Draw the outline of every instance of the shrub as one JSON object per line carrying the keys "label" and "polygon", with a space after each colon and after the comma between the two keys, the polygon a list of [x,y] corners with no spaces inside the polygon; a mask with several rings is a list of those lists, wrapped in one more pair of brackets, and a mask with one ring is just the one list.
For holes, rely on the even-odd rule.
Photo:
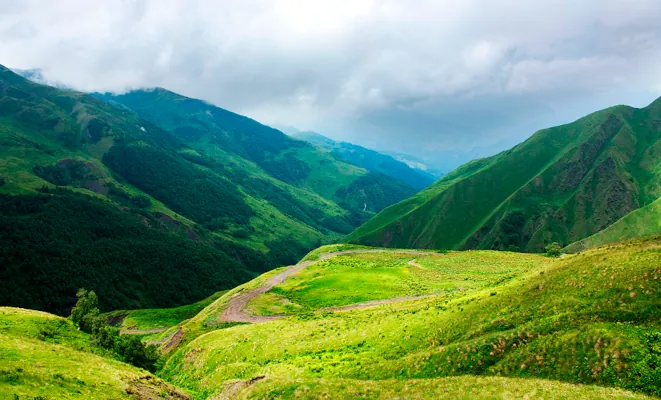
{"label": "shrub", "polygon": [[546,255],[549,257],[559,257],[561,254],[561,250],[562,248],[560,244],[556,242],[554,242],[546,246],[545,251],[546,249]]}

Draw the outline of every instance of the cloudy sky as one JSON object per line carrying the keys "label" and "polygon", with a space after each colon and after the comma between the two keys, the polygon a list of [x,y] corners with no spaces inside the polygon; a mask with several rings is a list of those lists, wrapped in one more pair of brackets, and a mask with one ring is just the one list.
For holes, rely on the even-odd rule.
{"label": "cloudy sky", "polygon": [[409,0],[303,0],[181,0],[101,0],[59,1],[0,0],[0,63],[12,68],[43,68],[46,77],[82,90],[123,91],[132,88],[160,86],[252,117],[264,123],[314,131],[378,149],[412,153],[446,168],[476,156],[490,155],[523,140],[538,129],[571,121],[592,111],[615,104],[646,105],[661,94],[661,0]]}

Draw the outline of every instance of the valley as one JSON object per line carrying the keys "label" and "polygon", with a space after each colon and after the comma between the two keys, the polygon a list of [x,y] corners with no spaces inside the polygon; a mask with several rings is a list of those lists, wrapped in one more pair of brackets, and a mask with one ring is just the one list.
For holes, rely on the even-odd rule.
{"label": "valley", "polygon": [[661,400],[661,24],[661,1],[594,0],[590,1],[336,1],[328,0],[220,1],[202,0],[0,1],[0,400],[437,400]]}
{"label": "valley", "polygon": [[658,176],[661,110],[659,100],[642,109],[619,106],[600,111],[570,124],[540,131],[510,150],[460,166],[430,185],[430,177],[388,156],[364,148],[306,133],[298,140],[254,120],[164,89],[136,90],[121,94],[89,94],[35,84],[0,66],[0,278],[0,396],[17,399],[102,398],[152,399],[437,398],[651,399],[661,396],[660,303],[661,250]]}

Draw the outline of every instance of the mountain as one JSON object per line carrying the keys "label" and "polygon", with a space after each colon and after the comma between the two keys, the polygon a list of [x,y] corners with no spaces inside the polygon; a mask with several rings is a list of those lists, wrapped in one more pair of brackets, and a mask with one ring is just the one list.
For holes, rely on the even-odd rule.
{"label": "mountain", "polygon": [[[299,197],[302,208],[308,206],[309,214],[323,211],[326,215],[311,218],[315,225],[338,232],[345,233],[375,213],[390,205],[415,193],[415,189],[402,182],[394,182],[383,174],[371,172],[342,161],[306,142],[294,139],[277,130],[251,119],[195,99],[188,98],[166,90],[159,89],[134,91],[119,95],[105,94],[96,96],[113,104],[126,107],[148,120],[166,129],[197,152],[205,159],[232,173],[232,180],[240,182],[245,176],[261,178],[263,183],[277,185],[288,184],[295,197]],[[323,199],[330,207],[310,198]]]}
{"label": "mountain", "polygon": [[338,142],[317,133],[316,132],[298,132],[291,134],[292,137],[309,142],[330,151],[339,159],[367,170],[384,174],[398,180],[402,181],[419,190],[423,189],[433,183],[436,179],[433,175],[424,171],[410,167],[407,163],[398,160],[392,157],[360,146],[345,142]]}
{"label": "mountain", "polygon": [[425,190],[406,200],[387,208],[348,236],[347,240],[356,243],[384,246],[401,247],[461,249],[509,249],[540,252],[550,241],[568,244],[602,231],[629,213],[653,202],[661,195],[661,98],[647,107],[640,109],[624,106],[618,106],[597,112],[569,124],[539,131],[526,141],[509,150],[488,158],[473,161],[458,168]]}
{"label": "mountain", "polygon": [[28,69],[21,69],[15,68],[11,71],[35,83],[46,85],[54,87],[61,89],[74,89],[59,81],[48,79],[44,73],[42,69],[38,68]]}
{"label": "mountain", "polygon": [[411,187],[337,160],[313,146],[291,138],[247,118],[163,90],[142,92],[147,95],[165,95],[167,104],[185,114],[187,105],[205,105],[204,115],[223,123],[181,124],[179,131],[166,124],[165,129],[114,101],[112,105],[91,95],[32,83],[0,65],[0,227],[0,277],[4,283],[0,289],[0,304],[34,308],[63,314],[74,303],[76,291],[83,286],[100,294],[102,309],[178,306],[199,300],[223,288],[230,288],[276,266],[294,262],[306,251],[352,230],[375,212],[416,192]]}

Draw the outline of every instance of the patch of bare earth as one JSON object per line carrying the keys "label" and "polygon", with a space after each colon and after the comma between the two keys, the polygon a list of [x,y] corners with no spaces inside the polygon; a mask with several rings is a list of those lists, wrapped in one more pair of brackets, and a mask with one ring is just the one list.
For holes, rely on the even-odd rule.
{"label": "patch of bare earth", "polygon": [[258,376],[246,381],[241,381],[228,383],[224,385],[222,392],[210,398],[210,400],[230,400],[235,398],[241,391],[259,381],[265,379],[265,376]]}
{"label": "patch of bare earth", "polygon": [[163,343],[165,343],[161,349],[164,354],[170,353],[169,352],[177,347],[180,343],[184,335],[184,332],[180,327],[175,333],[168,338],[167,337]]}
{"label": "patch of bare earth", "polygon": [[126,389],[126,393],[132,396],[138,400],[160,400],[164,399],[171,400],[192,400],[192,397],[180,391],[174,387],[150,375],[146,375],[131,383],[129,387]]}

